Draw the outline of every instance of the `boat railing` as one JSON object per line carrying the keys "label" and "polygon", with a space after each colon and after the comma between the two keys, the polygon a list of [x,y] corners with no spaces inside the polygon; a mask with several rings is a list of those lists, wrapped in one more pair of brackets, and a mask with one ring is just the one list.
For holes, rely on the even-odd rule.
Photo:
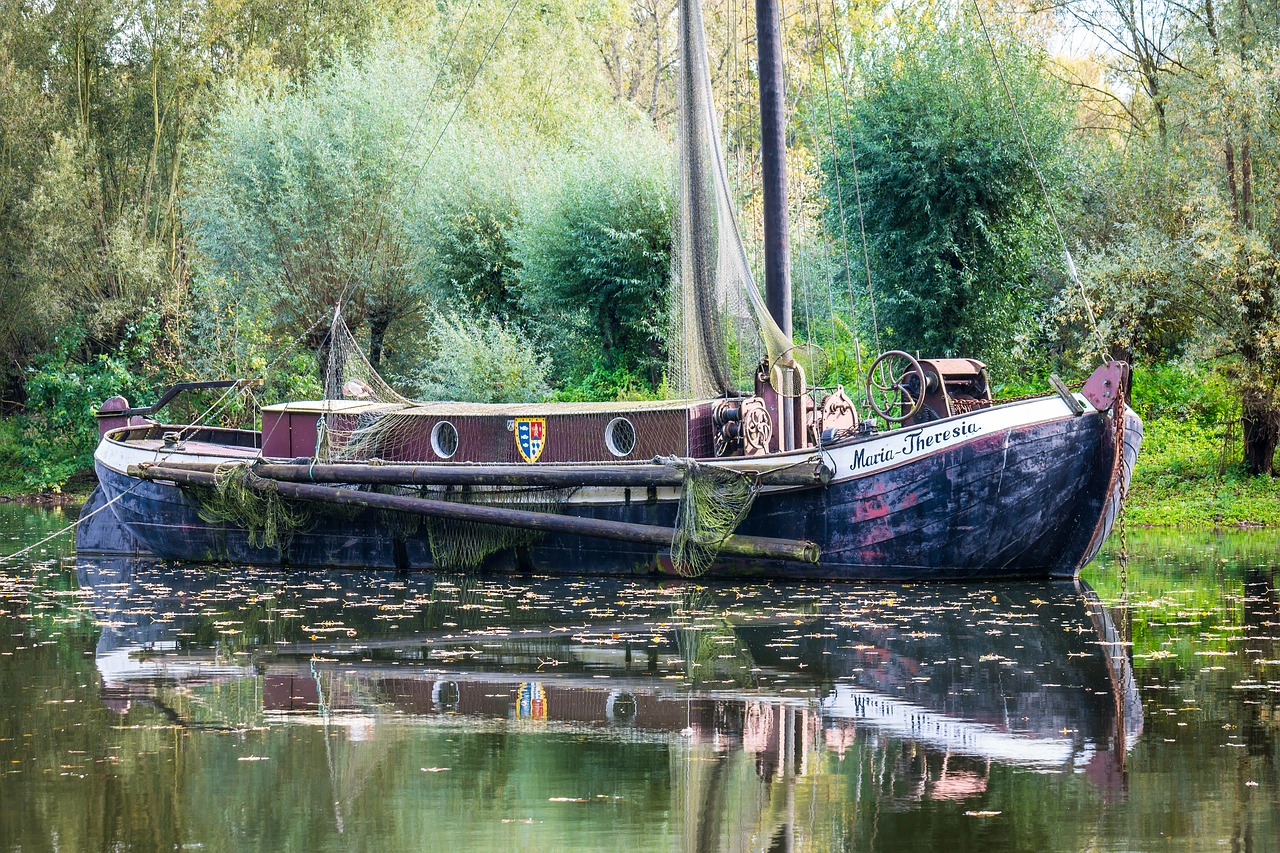
{"label": "boat railing", "polygon": [[262,379],[230,379],[205,381],[181,382],[170,386],[152,405],[129,407],[127,399],[117,396],[105,401],[95,415],[97,419],[114,418],[126,418],[134,416],[148,417],[156,413],[181,394],[193,391],[227,388],[237,388],[265,384]]}

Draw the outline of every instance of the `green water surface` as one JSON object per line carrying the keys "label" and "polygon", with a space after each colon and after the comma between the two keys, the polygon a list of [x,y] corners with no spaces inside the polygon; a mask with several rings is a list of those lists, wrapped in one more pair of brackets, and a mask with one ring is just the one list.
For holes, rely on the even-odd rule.
{"label": "green water surface", "polygon": [[[159,850],[719,850],[1176,851],[1280,849],[1280,596],[1280,536],[1265,532],[1189,535],[1130,532],[1127,567],[1113,550],[1076,584],[889,585],[719,585],[199,567],[77,558],[65,539],[0,568],[0,851]],[[58,512],[0,505],[0,554],[11,553],[70,522]]]}

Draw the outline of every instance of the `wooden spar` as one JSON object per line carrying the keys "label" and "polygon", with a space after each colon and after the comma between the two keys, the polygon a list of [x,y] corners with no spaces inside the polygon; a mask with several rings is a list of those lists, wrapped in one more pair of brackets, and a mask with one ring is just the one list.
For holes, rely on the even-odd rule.
{"label": "wooden spar", "polygon": [[[436,500],[302,483],[295,483],[258,477],[248,479],[249,486],[265,491],[272,491],[289,498],[373,509],[389,510],[433,517],[645,544],[670,548],[675,530],[660,526]],[[727,536],[720,546],[720,553],[743,557],[818,564],[820,554],[818,546],[812,542],[739,535]],[[215,474],[157,465],[129,466],[128,475],[147,480],[161,480],[188,485],[215,486]]]}
{"label": "wooden spar", "polygon": [[[373,465],[360,463],[325,464],[272,463],[263,462],[252,466],[253,472],[260,477],[291,482],[450,486],[459,485],[530,487],[681,487],[684,473],[673,466],[651,464],[641,465],[598,465],[562,466],[544,465],[388,464]],[[831,470],[819,461],[758,473],[760,485],[804,487],[825,484],[831,479]],[[213,473],[218,463],[183,463],[166,461],[163,466],[169,469]]]}

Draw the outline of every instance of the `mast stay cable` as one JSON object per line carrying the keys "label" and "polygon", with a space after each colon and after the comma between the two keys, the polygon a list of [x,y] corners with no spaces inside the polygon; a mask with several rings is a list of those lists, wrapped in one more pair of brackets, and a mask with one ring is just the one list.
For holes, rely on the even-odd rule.
{"label": "mast stay cable", "polygon": [[[857,154],[853,139],[853,129],[849,109],[850,94],[848,85],[849,69],[842,54],[837,11],[835,0],[831,0],[833,39],[840,75],[843,97],[843,110],[849,133],[849,144],[856,201],[858,212],[864,264],[876,351],[883,352],[879,331],[873,282],[870,265],[868,244],[857,162]],[[851,275],[848,282],[851,311],[854,303]]]}
{"label": "mast stay cable", "polygon": [[972,1],[996,69],[1029,159],[1046,204],[1052,222],[1062,248],[1067,272],[1080,293],[1091,329],[1097,340],[1099,356],[1103,362],[1107,362],[1107,349],[1098,326],[1092,306],[1079,276],[1043,176],[1028,137],[1020,114],[978,1]]}
{"label": "mast stay cable", "polygon": [[[861,347],[852,286],[853,273],[849,245],[849,238],[844,201],[844,191],[840,176],[838,160],[838,146],[836,140],[826,59],[820,55],[819,62],[821,68],[825,109],[831,146],[833,175],[835,179],[836,199],[840,223],[846,282],[849,290],[850,328],[854,338],[855,356],[859,377],[864,373]],[[824,42],[821,15],[821,0],[814,0],[816,34],[820,45]],[[863,254],[866,259],[866,243],[864,230],[863,235]],[[850,148],[854,164],[856,187],[856,155],[852,155],[852,144]],[[833,334],[836,320],[833,306],[832,311]],[[871,280],[868,264],[867,277],[869,292]],[[815,139],[821,139],[820,131],[815,134]],[[861,222],[861,207],[859,203],[859,217]],[[874,304],[872,295],[872,309],[874,317]],[[876,339],[879,348],[878,328]],[[835,44],[837,52],[840,45]]]}

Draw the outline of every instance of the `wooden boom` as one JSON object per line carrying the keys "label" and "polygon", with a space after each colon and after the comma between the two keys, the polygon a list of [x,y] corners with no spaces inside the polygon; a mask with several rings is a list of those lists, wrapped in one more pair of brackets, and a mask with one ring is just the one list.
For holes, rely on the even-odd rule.
{"label": "wooden boom", "polygon": [[[260,477],[289,482],[388,485],[554,487],[680,487],[683,481],[683,472],[674,466],[658,464],[619,465],[558,465],[378,464],[356,463],[321,464],[260,462],[252,465],[253,472]],[[779,469],[745,473],[758,478],[761,485],[797,487],[824,485],[831,479],[831,471],[820,460]],[[214,473],[218,465],[213,463],[164,462],[165,469]]]}

